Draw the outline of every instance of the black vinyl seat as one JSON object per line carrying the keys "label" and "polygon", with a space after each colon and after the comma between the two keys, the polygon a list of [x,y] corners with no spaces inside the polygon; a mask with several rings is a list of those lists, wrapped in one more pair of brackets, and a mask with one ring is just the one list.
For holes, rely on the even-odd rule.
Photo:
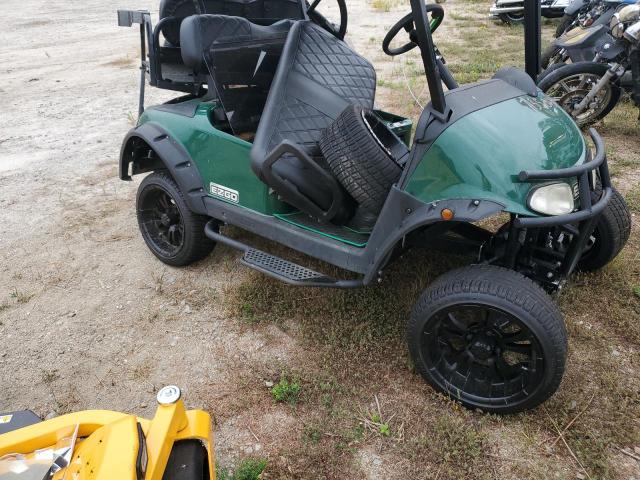
{"label": "black vinyl seat", "polygon": [[[299,20],[305,18],[305,13],[302,6],[301,0],[160,0],[159,15],[160,20],[167,19],[162,26],[162,32],[166,40],[173,46],[180,46],[180,34],[181,24],[184,19],[198,13],[240,17],[246,18],[255,24],[269,25],[283,19]],[[197,3],[200,13],[195,9]]]}
{"label": "black vinyl seat", "polygon": [[344,43],[310,21],[296,21],[290,29],[254,140],[251,152],[253,171],[287,202],[323,221],[327,221],[344,214],[346,194],[323,162],[318,145],[318,141],[324,129],[331,124],[348,105],[356,105],[369,109],[373,108],[376,84],[375,70],[369,62],[352,50]]}
{"label": "black vinyl seat", "polygon": [[252,139],[257,129],[285,41],[294,21],[282,20],[267,26],[257,25],[242,17],[206,14],[188,17],[183,22],[181,29],[181,53],[184,64],[198,74],[208,74],[209,88],[214,90],[224,109],[226,118],[233,134],[248,140]]}

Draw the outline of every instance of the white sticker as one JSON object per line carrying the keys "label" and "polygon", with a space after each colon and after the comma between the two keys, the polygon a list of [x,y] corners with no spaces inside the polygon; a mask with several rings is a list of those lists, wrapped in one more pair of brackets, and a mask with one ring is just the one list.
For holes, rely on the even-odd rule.
{"label": "white sticker", "polygon": [[211,182],[210,185],[210,191],[212,195],[216,196],[233,203],[239,203],[239,192],[224,186]]}
{"label": "white sticker", "polygon": [[3,415],[5,416],[0,416],[0,424],[5,424],[10,422],[12,418],[12,415]]}

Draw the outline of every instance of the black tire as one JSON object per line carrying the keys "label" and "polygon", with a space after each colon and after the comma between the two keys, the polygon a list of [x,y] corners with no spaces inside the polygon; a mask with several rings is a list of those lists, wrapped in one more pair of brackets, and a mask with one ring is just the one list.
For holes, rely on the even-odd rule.
{"label": "black tire", "polygon": [[[559,54],[561,48],[552,43],[551,45],[547,47],[541,55],[541,68],[546,69],[549,67],[551,60]],[[544,76],[540,73],[539,80]],[[551,64],[554,65],[558,63],[555,61]]]}
{"label": "black tire", "polygon": [[594,231],[590,238],[590,242],[578,263],[578,268],[582,271],[594,271],[600,269],[612,261],[620,252],[625,245],[629,238],[631,230],[631,215],[628,207],[623,197],[617,190],[613,189],[613,194],[609,203],[600,216],[598,220]]}
{"label": "black tire", "polygon": [[[422,295],[414,308],[407,327],[407,339],[411,356],[417,371],[436,389],[467,407],[497,413],[514,413],[533,408],[549,398],[557,389],[564,373],[567,351],[567,335],[562,315],[557,307],[541,287],[517,272],[496,266],[473,265],[449,272],[435,281]],[[510,357],[515,351],[527,358],[528,363],[515,361]],[[475,314],[485,319],[474,323]]]}
{"label": "black tire", "polygon": [[389,131],[378,130],[383,133],[389,133],[393,137],[379,138],[374,132],[374,128],[384,126],[380,123],[374,126],[374,122],[379,122],[372,112],[357,106],[348,106],[324,132],[319,143],[322,153],[334,175],[360,206],[360,211],[375,215],[379,213],[391,187],[399,179],[402,169],[390,152],[393,148],[388,142],[402,142]]}
{"label": "black tire", "polygon": [[168,172],[164,171],[156,171],[144,178],[138,189],[136,208],[139,227],[142,235],[147,245],[154,255],[164,263],[173,266],[186,266],[207,256],[216,244],[204,235],[204,228],[209,218],[192,212],[189,208],[180,189]]}
{"label": "black tire", "polygon": [[564,14],[561,18],[555,32],[555,37],[557,38],[564,34],[569,26],[575,19],[576,15],[570,15]]}
{"label": "black tire", "polygon": [[504,13],[499,15],[499,18],[505,23],[510,25],[514,25],[523,24],[524,22],[524,13],[519,14],[511,13]]}
{"label": "black tire", "polygon": [[[596,77],[601,77],[605,74],[609,67],[605,64],[590,62],[576,62],[578,63],[567,64],[550,72],[539,81],[538,86],[542,91],[556,99],[565,110],[571,115],[570,106],[578,102],[585,95],[584,90],[576,91],[573,97],[567,95],[571,92],[566,92],[565,97],[567,97],[566,105],[554,94],[556,85],[561,81],[565,83],[571,81],[571,78],[581,75],[590,75]],[[605,98],[601,107],[589,115],[578,117],[572,115],[577,124],[581,127],[587,126],[605,117],[616,105],[620,99],[621,91],[618,80],[609,83],[608,90]]]}
{"label": "black tire", "polygon": [[554,71],[566,65],[568,63],[562,62],[558,63],[554,63],[550,65],[538,75],[536,82],[538,86],[539,85],[545,77],[549,75]]}

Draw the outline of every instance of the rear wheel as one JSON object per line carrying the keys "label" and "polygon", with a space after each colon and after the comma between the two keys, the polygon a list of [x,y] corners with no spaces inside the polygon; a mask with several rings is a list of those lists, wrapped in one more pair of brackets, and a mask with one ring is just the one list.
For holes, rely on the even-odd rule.
{"label": "rear wheel", "polygon": [[474,265],[450,272],[439,279],[425,291],[416,305],[408,324],[407,335],[410,353],[417,369],[432,386],[468,407],[499,413],[514,413],[535,407],[554,393],[560,384],[564,370],[567,348],[567,336],[561,313],[548,295],[537,285],[517,272],[499,267]]}
{"label": "rear wheel", "polygon": [[139,187],[137,198],[137,215],[140,231],[147,245],[155,256],[165,263],[172,266],[183,266],[188,265],[207,256],[215,246],[215,242],[207,238],[204,233],[204,228],[209,218],[192,212],[188,207],[178,186],[171,176],[166,171],[157,171],[144,178]]}
{"label": "rear wheel", "polygon": [[574,20],[577,15],[570,15],[564,14],[561,18],[560,22],[557,27],[555,33],[555,38],[559,37],[565,33]]}
{"label": "rear wheel", "polygon": [[594,85],[598,83],[608,70],[608,65],[591,62],[581,62],[565,65],[544,76],[538,84],[540,89],[555,100],[566,111],[571,115],[576,123],[581,127],[589,125],[606,116],[615,106],[618,102],[621,94],[620,88],[617,81],[610,81],[599,91],[591,104],[579,114],[575,114],[573,110],[585,97]]}

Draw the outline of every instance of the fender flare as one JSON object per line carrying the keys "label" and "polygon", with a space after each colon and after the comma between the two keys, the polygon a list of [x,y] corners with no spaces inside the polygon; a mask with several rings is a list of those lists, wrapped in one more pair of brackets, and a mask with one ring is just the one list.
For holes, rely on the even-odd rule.
{"label": "fender flare", "polygon": [[[162,127],[150,122],[131,129],[123,141],[120,153],[119,168],[119,176],[121,180],[131,180],[133,175],[150,171],[163,167],[167,169],[178,185],[189,207],[194,213],[206,215],[206,210],[203,199],[206,195],[202,179],[198,170],[190,155],[183,145],[176,140],[166,131]],[[157,158],[138,158],[137,140],[141,140],[154,152]],[[132,173],[129,173],[129,167],[133,163]]]}
{"label": "fender flare", "polygon": [[381,225],[376,225],[366,248],[374,247],[375,251],[366,273],[364,283],[367,284],[375,278],[387,262],[397,244],[403,240],[407,235],[427,225],[443,221],[441,217],[441,211],[447,207],[455,213],[455,221],[462,222],[473,222],[481,220],[503,211],[505,207],[501,204],[490,200],[476,199],[450,199],[426,203],[394,186],[391,190],[389,197],[383,208],[378,221]]}

